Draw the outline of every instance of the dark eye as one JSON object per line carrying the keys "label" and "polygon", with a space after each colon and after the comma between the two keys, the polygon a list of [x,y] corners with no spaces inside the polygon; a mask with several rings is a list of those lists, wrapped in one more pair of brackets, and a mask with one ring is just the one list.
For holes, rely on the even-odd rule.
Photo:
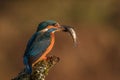
{"label": "dark eye", "polygon": [[57,24],[52,24],[52,26],[55,26]]}

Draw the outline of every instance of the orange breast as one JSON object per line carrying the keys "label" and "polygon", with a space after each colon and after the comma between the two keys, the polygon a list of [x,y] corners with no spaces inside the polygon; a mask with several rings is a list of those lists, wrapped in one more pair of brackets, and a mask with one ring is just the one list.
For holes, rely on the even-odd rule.
{"label": "orange breast", "polygon": [[54,45],[55,39],[54,33],[51,33],[51,42],[49,46],[40,58],[33,63],[32,66],[36,64],[38,62],[42,60],[46,59],[46,55],[51,51]]}

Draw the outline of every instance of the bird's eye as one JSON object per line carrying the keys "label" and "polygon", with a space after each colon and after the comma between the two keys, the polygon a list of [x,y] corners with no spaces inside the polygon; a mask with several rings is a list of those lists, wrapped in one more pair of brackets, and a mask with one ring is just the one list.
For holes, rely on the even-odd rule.
{"label": "bird's eye", "polygon": [[57,24],[52,24],[52,26],[55,26]]}

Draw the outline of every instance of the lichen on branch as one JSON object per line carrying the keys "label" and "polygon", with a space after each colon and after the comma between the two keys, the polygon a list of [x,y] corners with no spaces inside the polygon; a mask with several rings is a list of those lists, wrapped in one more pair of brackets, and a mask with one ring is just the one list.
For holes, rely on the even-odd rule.
{"label": "lichen on branch", "polygon": [[17,76],[18,77],[16,77],[11,80],[45,80],[46,75],[48,75],[49,70],[58,63],[60,59],[58,59],[60,58],[55,56],[52,56],[48,57],[46,58],[48,59],[40,61],[34,65],[32,70],[32,74],[28,74],[24,71],[26,70],[21,71]]}

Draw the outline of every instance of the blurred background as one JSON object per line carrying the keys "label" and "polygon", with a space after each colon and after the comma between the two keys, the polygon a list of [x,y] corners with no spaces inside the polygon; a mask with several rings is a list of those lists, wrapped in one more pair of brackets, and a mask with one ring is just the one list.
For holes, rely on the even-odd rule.
{"label": "blurred background", "polygon": [[59,56],[61,60],[60,61],[55,67],[50,70],[49,74],[46,78],[46,80],[120,80],[120,1],[118,0],[35,0],[37,1],[29,0],[0,0],[0,80],[9,80],[14,77],[24,68],[23,62],[23,56],[24,52],[27,42],[31,36],[35,31],[38,25],[41,21],[48,20],[54,20],[60,23],[61,24],[69,25],[73,26],[76,31],[78,38],[78,46],[74,47],[71,37],[68,34],[60,32],[56,33],[56,42],[54,47],[50,54],[50,55],[54,55]]}

